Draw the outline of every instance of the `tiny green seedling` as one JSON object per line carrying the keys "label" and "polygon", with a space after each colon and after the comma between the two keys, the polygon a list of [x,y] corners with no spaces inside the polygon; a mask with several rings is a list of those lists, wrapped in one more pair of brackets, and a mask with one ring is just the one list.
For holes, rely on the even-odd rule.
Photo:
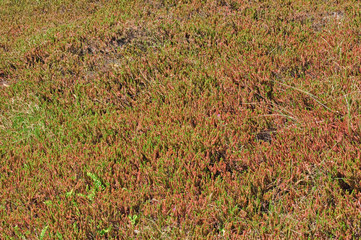
{"label": "tiny green seedling", "polygon": [[129,215],[128,217],[132,225],[135,225],[138,219],[138,216],[136,215],[131,216],[133,215]]}

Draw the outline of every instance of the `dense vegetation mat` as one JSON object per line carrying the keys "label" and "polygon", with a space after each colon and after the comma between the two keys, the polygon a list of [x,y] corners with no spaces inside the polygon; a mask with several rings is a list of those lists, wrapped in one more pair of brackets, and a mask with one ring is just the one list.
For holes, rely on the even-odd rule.
{"label": "dense vegetation mat", "polygon": [[320,238],[348,239],[361,237],[361,151],[361,104],[361,10],[359,1],[293,1],[209,0],[75,1],[65,0],[59,1],[1,0],[0,8],[0,239],[150,239],[221,239],[244,238],[289,239]]}

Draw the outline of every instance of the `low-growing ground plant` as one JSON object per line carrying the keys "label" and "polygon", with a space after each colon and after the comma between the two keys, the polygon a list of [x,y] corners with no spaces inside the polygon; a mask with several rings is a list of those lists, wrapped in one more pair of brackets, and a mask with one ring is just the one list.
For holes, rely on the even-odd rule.
{"label": "low-growing ground plant", "polygon": [[361,237],[361,164],[360,160],[361,124],[360,4],[357,0],[329,1],[166,0],[55,1],[1,0],[0,6],[0,239],[357,239]]}

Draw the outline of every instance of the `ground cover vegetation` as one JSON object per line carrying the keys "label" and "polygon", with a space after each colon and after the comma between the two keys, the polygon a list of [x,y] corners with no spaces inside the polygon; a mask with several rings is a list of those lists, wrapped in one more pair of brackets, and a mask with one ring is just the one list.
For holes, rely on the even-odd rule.
{"label": "ground cover vegetation", "polygon": [[0,0],[0,239],[150,239],[176,239],[289,238],[348,239],[361,237],[361,166],[360,162],[361,104],[360,58],[361,54],[361,10],[359,1],[203,0],[79,1],[61,0],[52,1]]}

